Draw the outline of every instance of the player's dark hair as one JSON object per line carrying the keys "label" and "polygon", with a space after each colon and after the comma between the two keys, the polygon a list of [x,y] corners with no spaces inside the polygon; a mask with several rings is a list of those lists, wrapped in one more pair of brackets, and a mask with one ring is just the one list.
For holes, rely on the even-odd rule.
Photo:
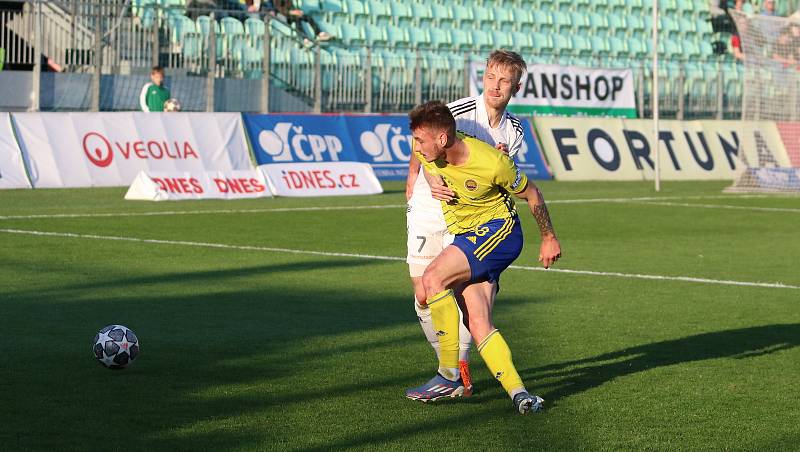
{"label": "player's dark hair", "polygon": [[430,101],[416,107],[409,113],[410,127],[412,131],[424,126],[446,131],[448,137],[454,137],[456,130],[456,122],[449,108],[442,101]]}
{"label": "player's dark hair", "polygon": [[487,60],[487,67],[494,66],[509,68],[514,72],[517,84],[527,69],[525,61],[518,53],[508,50],[498,49],[491,52]]}
{"label": "player's dark hair", "polygon": [[153,66],[150,73],[152,74],[158,72],[164,74],[164,68],[161,66],[156,65],[158,66]]}

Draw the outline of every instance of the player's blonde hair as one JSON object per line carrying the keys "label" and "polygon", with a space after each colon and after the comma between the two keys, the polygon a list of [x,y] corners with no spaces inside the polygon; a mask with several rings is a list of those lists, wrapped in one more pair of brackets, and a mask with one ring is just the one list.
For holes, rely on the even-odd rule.
{"label": "player's blonde hair", "polygon": [[515,86],[520,80],[527,67],[525,61],[518,53],[511,51],[502,49],[498,49],[491,52],[487,60],[487,67],[495,66],[507,68],[512,70],[516,78]]}

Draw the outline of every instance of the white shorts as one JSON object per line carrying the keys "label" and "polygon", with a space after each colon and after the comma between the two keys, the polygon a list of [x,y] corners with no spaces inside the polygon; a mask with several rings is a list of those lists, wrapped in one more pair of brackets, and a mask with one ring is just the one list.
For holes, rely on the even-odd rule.
{"label": "white shorts", "polygon": [[407,261],[411,278],[422,276],[425,269],[438,255],[442,250],[453,242],[454,236],[447,231],[441,211],[421,210],[414,210],[410,205],[407,211]]}

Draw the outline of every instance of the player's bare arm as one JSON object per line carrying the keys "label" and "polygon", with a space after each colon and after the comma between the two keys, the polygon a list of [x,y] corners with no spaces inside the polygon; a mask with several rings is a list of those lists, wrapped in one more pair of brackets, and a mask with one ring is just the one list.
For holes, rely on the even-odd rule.
{"label": "player's bare arm", "polygon": [[541,262],[544,268],[548,268],[556,262],[561,256],[561,251],[560,244],[556,236],[546,204],[542,195],[537,186],[533,183],[529,182],[525,190],[517,195],[521,198],[526,200],[530,210],[536,221],[540,231],[541,239],[540,252],[538,260]]}
{"label": "player's bare arm", "polygon": [[413,194],[413,188],[415,184],[420,171],[421,164],[419,160],[412,157],[409,162],[409,166],[407,179],[406,184],[406,198],[408,202]]}

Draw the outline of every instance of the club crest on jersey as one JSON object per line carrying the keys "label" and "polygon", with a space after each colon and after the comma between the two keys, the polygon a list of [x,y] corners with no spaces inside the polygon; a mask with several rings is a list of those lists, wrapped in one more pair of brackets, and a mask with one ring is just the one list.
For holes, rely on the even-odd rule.
{"label": "club crest on jersey", "polygon": [[471,191],[475,191],[478,187],[478,182],[473,179],[468,179],[464,181],[464,186],[467,190]]}

